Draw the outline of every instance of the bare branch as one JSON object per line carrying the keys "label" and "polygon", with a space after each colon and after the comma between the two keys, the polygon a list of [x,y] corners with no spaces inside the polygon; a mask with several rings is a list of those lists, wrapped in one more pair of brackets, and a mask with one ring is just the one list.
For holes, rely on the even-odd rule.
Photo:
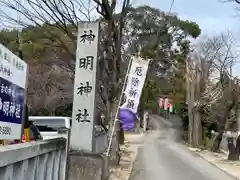
{"label": "bare branch", "polygon": [[40,109],[45,108],[49,109],[53,113],[57,107],[66,106],[64,105],[71,103],[72,99],[72,90],[73,74],[66,69],[62,67],[56,66],[51,66],[42,64],[36,65],[32,65],[31,63],[30,68],[31,77],[30,75],[29,77],[29,84],[28,93],[29,99],[28,97],[29,105],[30,106],[33,113],[38,112]]}
{"label": "bare branch", "polygon": [[[200,43],[197,47],[197,52],[191,56],[198,64],[197,68],[202,75],[198,83],[194,77],[193,79],[200,89],[199,94],[195,97],[196,101],[195,103],[199,108],[207,105],[211,105],[219,101],[223,97],[223,93],[227,87],[228,88],[230,87],[226,85],[225,79],[225,75],[232,79],[232,68],[236,60],[237,56],[233,52],[234,43],[232,38],[231,33],[227,32],[227,33],[221,35],[206,39]],[[192,70],[193,78],[194,76],[194,71]]]}
{"label": "bare branch", "polygon": [[[36,26],[42,29],[47,38],[49,38],[56,42],[61,47],[67,51],[71,55],[73,59],[75,59],[76,39],[76,35],[78,22],[91,20],[92,13],[96,6],[92,5],[90,0],[85,1],[71,0],[27,0],[23,2],[20,0],[0,0],[1,10],[0,14],[0,18],[3,22],[7,22],[11,24],[18,24],[23,27],[27,27],[30,25]],[[69,49],[69,45],[64,41],[63,42],[62,37],[66,37],[74,44],[72,49]],[[21,15],[21,19],[17,18],[16,13],[18,13]],[[60,34],[52,30],[51,28],[58,30]],[[12,12],[14,13],[9,13],[9,11]]]}
{"label": "bare branch", "polygon": [[240,1],[239,0],[235,0],[236,3],[240,4]]}

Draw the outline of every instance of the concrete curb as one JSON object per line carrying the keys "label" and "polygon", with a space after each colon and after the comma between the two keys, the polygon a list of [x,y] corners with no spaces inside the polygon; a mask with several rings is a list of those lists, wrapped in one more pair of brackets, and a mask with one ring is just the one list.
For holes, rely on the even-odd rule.
{"label": "concrete curb", "polygon": [[226,170],[222,168],[218,165],[212,162],[207,159],[202,155],[198,152],[200,152],[203,151],[199,149],[193,150],[188,149],[191,147],[187,147],[187,148],[190,152],[195,154],[199,156],[201,158],[205,160],[211,164],[212,165],[219,169],[229,176],[235,179],[236,180],[240,180],[240,178],[239,178],[234,175],[230,173]]}

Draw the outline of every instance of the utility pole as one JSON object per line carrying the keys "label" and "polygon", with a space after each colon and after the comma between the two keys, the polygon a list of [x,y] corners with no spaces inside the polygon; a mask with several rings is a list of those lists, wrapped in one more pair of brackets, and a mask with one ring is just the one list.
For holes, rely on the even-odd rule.
{"label": "utility pole", "polygon": [[186,95],[187,99],[188,115],[188,141],[191,146],[193,143],[193,114],[192,109],[193,105],[192,98],[192,89],[193,91],[192,83],[190,81],[190,66],[189,62],[190,60],[188,57],[186,60]]}

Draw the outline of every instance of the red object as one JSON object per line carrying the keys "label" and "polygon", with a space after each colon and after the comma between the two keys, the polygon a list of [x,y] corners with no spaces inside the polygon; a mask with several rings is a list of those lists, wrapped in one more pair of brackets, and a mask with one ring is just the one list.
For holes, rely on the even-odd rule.
{"label": "red object", "polygon": [[[14,144],[25,143],[25,137],[23,134],[21,140],[15,140],[8,143],[10,144]],[[35,139],[33,135],[31,138],[30,136],[30,141],[35,141]]]}
{"label": "red object", "polygon": [[[30,141],[35,141],[35,140],[34,136],[31,136],[30,139]],[[25,142],[25,137],[26,136],[22,135],[22,142]]]}

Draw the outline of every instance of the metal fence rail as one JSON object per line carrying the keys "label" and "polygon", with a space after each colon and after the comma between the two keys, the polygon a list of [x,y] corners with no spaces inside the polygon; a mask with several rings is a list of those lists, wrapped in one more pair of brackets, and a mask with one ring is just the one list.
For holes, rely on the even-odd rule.
{"label": "metal fence rail", "polygon": [[0,180],[65,180],[66,162],[67,153],[66,152],[66,140],[62,138],[57,138],[50,140],[42,141],[31,143],[26,143],[6,146],[0,147]]}

